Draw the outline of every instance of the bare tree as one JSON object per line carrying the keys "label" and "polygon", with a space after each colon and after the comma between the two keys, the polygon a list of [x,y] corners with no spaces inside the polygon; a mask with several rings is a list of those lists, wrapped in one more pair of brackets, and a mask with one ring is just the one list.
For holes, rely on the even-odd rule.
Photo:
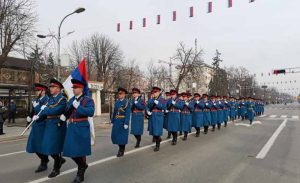
{"label": "bare tree", "polygon": [[35,6],[32,0],[0,0],[0,44],[1,48],[0,53],[0,66],[3,65],[8,55],[12,51],[23,51],[18,49],[22,48],[22,41],[24,45],[33,35],[34,31],[33,31],[35,24],[37,20],[36,14],[34,10]]}
{"label": "bare tree", "polygon": [[175,88],[176,89],[178,90],[181,84],[184,80],[184,79],[190,75],[194,75],[192,74],[196,72],[203,66],[203,62],[201,58],[203,51],[201,48],[200,51],[195,50],[193,47],[187,48],[184,44],[183,42],[180,42],[175,54],[174,59],[175,60],[179,63],[176,67],[177,68],[179,72],[178,77],[176,81]]}

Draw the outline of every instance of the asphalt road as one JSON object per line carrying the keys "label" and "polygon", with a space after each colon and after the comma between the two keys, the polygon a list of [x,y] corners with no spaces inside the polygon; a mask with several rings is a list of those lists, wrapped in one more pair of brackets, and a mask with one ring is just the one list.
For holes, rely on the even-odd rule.
{"label": "asphalt road", "polygon": [[[121,158],[114,157],[119,147],[111,144],[110,137],[110,129],[102,129],[96,132],[97,136],[96,145],[93,149],[93,155],[87,158],[90,165],[87,171],[85,183],[116,183],[120,182],[125,183],[200,183],[300,183],[300,122],[299,118],[300,114],[300,105],[296,103],[285,105],[269,105],[266,109],[264,116],[256,118],[254,125],[249,126],[247,121],[231,123],[228,127],[215,132],[209,132],[207,135],[201,134],[198,139],[191,134],[186,141],[179,140],[177,146],[171,146],[169,140],[163,143],[159,152],[153,152],[153,148],[151,138],[147,134],[143,136],[142,148],[133,149],[135,141],[132,135],[126,148],[127,154]],[[33,183],[42,182],[64,183],[72,181],[76,173],[75,164],[70,160],[62,167],[60,176],[50,180],[46,178],[51,170],[53,161],[51,160],[48,171],[43,173],[35,174],[34,171],[39,163],[38,159],[32,154],[28,154],[24,152],[26,144],[26,140],[19,140],[19,141],[0,143],[0,182],[14,183],[29,182]]]}

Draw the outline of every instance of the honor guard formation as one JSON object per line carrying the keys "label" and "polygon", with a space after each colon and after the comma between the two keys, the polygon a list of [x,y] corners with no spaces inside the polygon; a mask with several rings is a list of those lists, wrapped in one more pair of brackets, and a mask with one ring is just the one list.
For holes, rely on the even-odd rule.
{"label": "honor guard formation", "polygon": [[[160,87],[153,87],[147,102],[145,100],[140,89],[132,87],[131,98],[128,98],[129,92],[124,88],[119,87],[117,91],[118,95],[116,100],[111,118],[112,127],[111,134],[112,143],[118,145],[119,149],[116,157],[124,157],[125,148],[128,143],[129,132],[136,138],[135,148],[139,148],[144,132],[144,126],[145,118],[149,120],[147,130],[152,137],[155,144],[154,152],[159,151],[164,129],[168,133],[167,138],[172,138],[172,145],[176,145],[178,140],[178,135],[183,135],[182,141],[188,140],[188,134],[192,132],[193,127],[196,131],[195,137],[199,137],[201,128],[205,129],[203,134],[207,134],[210,126],[213,133],[216,128],[220,131],[222,124],[225,128],[229,120],[233,121],[237,119],[249,120],[251,125],[255,117],[264,114],[264,105],[262,101],[250,97],[237,99],[233,97],[221,96],[209,96],[205,94],[196,93],[192,96],[189,92],[183,92],[179,94],[177,90],[171,90],[165,93]],[[87,168],[86,157],[91,155],[91,134],[89,118],[93,117],[95,109],[93,100],[84,91],[85,83],[75,79],[72,79],[74,97],[68,100],[63,94],[63,87],[62,83],[55,79],[51,79],[49,87],[38,83],[35,84],[36,98],[32,103],[33,107],[31,114],[27,117],[28,125],[32,127],[28,140],[26,151],[29,153],[35,153],[40,160],[40,164],[35,171],[37,173],[46,171],[48,167],[49,155],[54,161],[52,172],[48,175],[49,179],[60,175],[60,169],[66,161],[65,157],[71,158],[78,166],[77,174],[72,183],[84,182],[84,175]]]}

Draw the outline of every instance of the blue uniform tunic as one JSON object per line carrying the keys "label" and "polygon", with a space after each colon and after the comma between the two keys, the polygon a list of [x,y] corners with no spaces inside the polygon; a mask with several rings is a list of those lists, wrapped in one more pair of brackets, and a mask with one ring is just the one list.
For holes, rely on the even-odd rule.
{"label": "blue uniform tunic", "polygon": [[248,118],[250,121],[251,123],[254,119],[254,110],[255,104],[252,102],[247,102],[246,104],[247,110],[247,114]]}
{"label": "blue uniform tunic", "polygon": [[133,98],[131,101],[131,107],[132,111],[131,120],[131,129],[130,134],[135,135],[143,135],[144,127],[144,111],[146,107],[145,104],[144,100],[140,98],[136,102]]}
{"label": "blue uniform tunic", "polygon": [[247,116],[246,115],[247,110],[246,112],[246,108],[245,104],[246,106],[245,102],[240,102],[239,106],[240,104],[240,108],[241,114],[239,114],[243,117]]}
{"label": "blue uniform tunic", "polygon": [[232,120],[235,116],[235,102],[233,101],[231,101],[229,102],[230,106],[230,110],[229,115]]}
{"label": "blue uniform tunic", "polygon": [[[44,136],[45,126],[45,118],[42,117],[37,120],[38,121],[33,122],[31,131],[29,136],[28,139],[26,150],[29,153],[42,153],[42,144]],[[33,108],[33,115],[36,115],[40,112],[41,108],[42,105],[46,105],[49,99],[49,98],[46,94],[45,96],[36,100],[36,101],[38,104],[37,106]]]}
{"label": "blue uniform tunic", "polygon": [[199,128],[205,126],[203,125],[204,121],[203,110],[205,106],[205,104],[202,100],[198,101],[198,104],[196,100],[192,101],[192,102],[194,106],[194,110],[192,114],[192,126],[196,128]]}
{"label": "blue uniform tunic", "polygon": [[219,101],[217,102],[218,106],[218,119],[217,123],[220,124],[224,122],[224,116],[223,112],[224,104],[222,101]]}
{"label": "blue uniform tunic", "polygon": [[[158,98],[160,99],[156,99],[160,102],[157,104],[154,103],[155,99],[153,98],[149,100],[146,106],[146,110],[152,112],[148,122],[149,134],[153,136],[162,136],[163,134],[163,127],[164,115],[164,111],[166,107],[165,100],[161,97]],[[149,110],[153,109],[152,110],[152,111]]]}
{"label": "blue uniform tunic", "polygon": [[181,130],[180,113],[183,108],[184,104],[182,100],[178,99],[176,99],[174,106],[172,103],[173,99],[171,97],[167,102],[166,106],[168,111],[168,131],[171,132],[177,132]]}
{"label": "blue uniform tunic", "polygon": [[194,109],[194,106],[192,102],[188,103],[184,103],[183,110],[182,108],[181,115],[181,131],[187,132],[191,132],[192,122],[192,113]]}
{"label": "blue uniform tunic", "polygon": [[131,102],[126,99],[122,99],[124,100],[117,99],[115,103],[114,110],[112,116],[112,123],[113,125],[111,135],[111,139],[113,144],[124,145],[128,144],[129,128],[127,129],[124,128],[124,125],[128,125],[129,127],[130,116],[130,112],[131,108],[130,103]]}
{"label": "blue uniform tunic", "polygon": [[219,107],[217,102],[215,101],[216,102],[212,102],[211,115],[211,125],[216,125],[218,121],[218,109]]}
{"label": "blue uniform tunic", "polygon": [[66,132],[66,122],[61,121],[60,119],[60,115],[64,113],[66,108],[67,102],[66,98],[65,98],[61,93],[56,96],[51,96],[49,99],[47,107],[41,112],[40,116],[43,117],[47,117],[42,146],[42,154],[49,155],[56,155],[62,152],[63,150],[64,141]]}
{"label": "blue uniform tunic", "polygon": [[67,129],[64,146],[63,151],[63,156],[70,157],[81,157],[91,155],[91,140],[90,125],[88,119],[88,117],[93,117],[95,109],[93,100],[90,97],[86,96],[82,96],[77,100],[81,103],[80,104],[76,110],[73,106],[73,101],[78,99],[74,97],[71,98],[67,104],[67,110],[65,111],[72,111],[69,113],[71,114],[66,116],[68,119]]}
{"label": "blue uniform tunic", "polygon": [[228,120],[229,115],[230,105],[228,102],[228,101],[225,100],[224,103],[223,113],[224,117],[224,122],[227,122]]}
{"label": "blue uniform tunic", "polygon": [[212,103],[209,101],[203,101],[204,105],[205,104],[203,112],[203,124],[204,126],[208,126],[211,125],[211,119],[212,121],[211,117],[211,113]]}

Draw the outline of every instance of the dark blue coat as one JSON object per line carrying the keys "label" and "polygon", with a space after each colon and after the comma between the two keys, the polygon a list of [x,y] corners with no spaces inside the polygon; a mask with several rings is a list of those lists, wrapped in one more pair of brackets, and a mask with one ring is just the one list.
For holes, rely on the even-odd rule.
{"label": "dark blue coat", "polygon": [[143,99],[138,99],[137,103],[136,104],[134,99],[132,99],[131,102],[132,115],[131,116],[131,132],[129,132],[133,135],[143,135],[144,127],[144,111],[146,107],[145,108],[145,103]]}
{"label": "dark blue coat", "polygon": [[[87,96],[83,96],[79,98],[80,104],[76,110],[73,106],[73,101],[76,100],[75,97],[72,97],[67,104],[66,117],[68,118],[68,122],[67,129],[64,146],[63,151],[63,156],[70,157],[81,157],[91,155],[91,138],[90,125],[88,120],[83,118],[93,117],[95,109],[93,100],[89,97]],[[85,120],[77,121],[73,121],[80,118]]]}
{"label": "dark blue coat", "polygon": [[212,105],[213,104],[209,101],[203,101],[205,106],[204,106],[203,125],[205,126],[209,126],[211,123],[211,119],[212,121],[211,116],[211,110],[210,112]]}
{"label": "dark blue coat", "polygon": [[[29,136],[28,139],[26,150],[29,153],[42,153],[42,144],[44,136],[45,126],[46,126],[45,117],[43,119],[42,117],[37,120],[38,121],[33,122],[31,131]],[[46,95],[42,98],[40,98],[35,101],[39,103],[38,104],[36,107],[33,107],[33,113],[31,117],[34,115],[36,115],[40,112],[41,108],[42,105],[46,105],[49,99],[50,98]]]}
{"label": "dark blue coat", "polygon": [[192,101],[194,105],[194,110],[192,114],[192,126],[195,127],[203,127],[204,118],[203,114],[204,116],[203,110],[205,106],[205,103],[203,101],[199,101],[198,105],[195,100],[193,101]]}
{"label": "dark blue coat", "polygon": [[112,123],[113,125],[111,135],[111,139],[113,144],[124,145],[126,145],[128,142],[129,128],[127,129],[124,128],[124,125],[128,125],[129,127],[131,108],[130,103],[131,102],[126,99],[121,100],[117,99],[115,103],[114,110],[112,116]]}
{"label": "dark blue coat", "polygon": [[173,106],[172,102],[173,100],[171,97],[167,102],[166,106],[168,111],[168,118],[167,116],[168,124],[168,131],[171,132],[176,132],[180,131],[181,128],[180,123],[181,125],[180,118],[180,112],[183,108],[184,104],[183,101],[177,98],[176,101],[176,102]]}
{"label": "dark blue coat", "polygon": [[211,125],[216,125],[218,121],[218,109],[219,107],[217,102],[215,101],[216,102],[212,102],[211,115]]}
{"label": "dark blue coat", "polygon": [[191,132],[192,122],[192,113],[194,109],[194,106],[192,102],[191,102],[187,105],[185,102],[183,108],[181,112],[181,130],[179,131],[190,132]]}
{"label": "dark blue coat", "polygon": [[160,102],[157,105],[154,103],[155,99],[149,99],[148,104],[147,102],[146,110],[151,112],[150,109],[151,111],[152,106],[156,106],[152,109],[152,113],[148,121],[149,135],[156,136],[162,136],[163,134],[163,129],[164,113],[166,106],[165,100],[161,97],[158,99],[156,99]]}
{"label": "dark blue coat", "polygon": [[229,103],[230,105],[230,109],[229,114],[230,118],[234,118],[235,114],[235,105],[236,105],[234,101],[230,101]]}
{"label": "dark blue coat", "polygon": [[247,112],[246,105],[246,103],[245,102],[241,102],[239,103],[240,109],[240,116],[245,116]]}
{"label": "dark blue coat", "polygon": [[47,117],[43,141],[42,146],[42,153],[46,155],[56,155],[62,152],[63,151],[63,147],[66,131],[66,122],[62,122],[60,119],[60,115],[64,113],[66,108],[67,101],[65,97],[61,94],[59,94],[55,97],[51,96],[49,99],[47,107],[42,111],[40,116],[43,117]]}
{"label": "dark blue coat", "polygon": [[247,111],[247,115],[249,120],[252,121],[254,120],[254,109],[255,105],[254,102],[246,102]]}

